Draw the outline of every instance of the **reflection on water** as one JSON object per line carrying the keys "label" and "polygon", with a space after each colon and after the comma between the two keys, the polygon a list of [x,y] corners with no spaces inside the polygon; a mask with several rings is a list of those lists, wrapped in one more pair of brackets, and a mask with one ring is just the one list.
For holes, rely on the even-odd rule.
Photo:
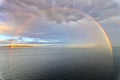
{"label": "reflection on water", "polygon": [[4,80],[10,79],[11,80],[109,80],[112,70],[112,58],[111,54],[106,51],[107,50],[96,48],[70,48],[52,47],[45,47],[43,48],[39,47],[37,48],[29,48],[23,49],[25,48],[13,49],[10,52],[10,50],[6,48],[1,48],[0,51],[0,74],[1,75],[0,78]]}

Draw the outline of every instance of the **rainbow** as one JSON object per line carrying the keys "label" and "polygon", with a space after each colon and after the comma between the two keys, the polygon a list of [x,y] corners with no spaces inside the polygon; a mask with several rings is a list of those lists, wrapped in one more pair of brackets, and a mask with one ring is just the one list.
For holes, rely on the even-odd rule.
{"label": "rainbow", "polygon": [[[105,40],[106,40],[109,47],[110,52],[112,55],[112,45],[110,41],[110,39],[107,33],[103,28],[101,24],[95,19],[91,16],[83,12],[82,12],[79,10],[66,8],[53,8],[49,9],[43,10],[44,11],[39,13],[43,13],[46,12],[50,10],[55,10],[53,9],[57,10],[55,9],[61,9],[59,10],[64,9],[75,11],[77,11],[87,17],[95,23],[101,31],[104,36]],[[22,24],[22,25],[18,27],[17,31],[16,31],[14,36],[19,35],[24,28],[24,26],[32,20],[35,16],[36,15],[33,15],[29,17],[27,21]],[[14,42],[11,43],[11,49],[13,46]]]}

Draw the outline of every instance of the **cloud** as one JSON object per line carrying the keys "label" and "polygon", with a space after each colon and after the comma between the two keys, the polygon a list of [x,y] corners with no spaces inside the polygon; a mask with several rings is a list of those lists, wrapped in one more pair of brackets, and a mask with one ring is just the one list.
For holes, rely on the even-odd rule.
{"label": "cloud", "polygon": [[[63,37],[59,35],[62,30],[64,34],[68,34],[68,33],[64,31],[64,26],[69,26],[74,32],[74,28],[71,27],[73,26],[77,26],[78,24],[80,25],[87,26],[88,30],[93,28],[89,28],[88,25],[86,25],[86,23],[91,25],[93,24],[91,24],[85,20],[84,21],[85,15],[84,17],[78,16],[73,16],[71,15],[67,17],[60,14],[59,13],[59,18],[54,15],[53,16],[47,15],[41,14],[42,12],[51,8],[66,8],[75,9],[79,11],[81,11],[93,17],[94,18],[103,25],[104,28],[110,36],[111,39],[113,43],[115,43],[116,46],[117,44],[120,40],[117,36],[119,34],[120,29],[118,28],[120,26],[118,25],[120,13],[120,1],[118,0],[110,0],[112,1],[106,0],[4,0],[4,3],[2,2],[3,0],[0,0],[0,21],[8,25],[0,29],[1,31],[1,33],[13,34],[17,28],[24,24],[31,16],[35,16],[36,17],[32,20],[30,20],[34,22],[32,23],[30,22],[25,25],[24,27],[25,27],[22,33],[26,32],[27,34],[21,35],[23,36],[33,38],[37,37],[42,38],[49,38],[50,35],[53,35],[53,38],[58,38],[62,39]],[[78,29],[76,27],[76,33],[82,32],[79,30],[85,27],[82,27]],[[44,16],[45,17],[41,19],[43,20],[37,19],[41,17],[40,16]],[[49,21],[45,22],[44,18],[48,20]],[[50,23],[52,22],[48,22],[52,20],[54,22]],[[58,19],[56,24],[56,19]],[[56,31],[54,30],[59,30],[61,31]],[[64,38],[66,36],[68,35],[64,35]],[[70,29],[71,33],[73,32]],[[34,34],[28,34],[31,33],[31,32]],[[56,32],[52,33],[54,31],[55,31]],[[42,30],[41,31],[41,32],[38,31]],[[59,36],[59,37],[57,36],[58,34]],[[68,22],[63,22],[66,21]],[[41,37],[44,36],[46,37]],[[62,12],[61,10],[60,12]],[[49,16],[49,18],[47,17]],[[77,25],[76,23],[77,21]],[[28,27],[29,25],[29,29]],[[35,35],[37,36],[34,36]]]}
{"label": "cloud", "polygon": [[0,8],[2,5],[4,0],[0,0]]}
{"label": "cloud", "polygon": [[113,46],[120,46],[119,44],[120,42],[120,37],[117,36],[120,34],[120,25],[119,20],[120,22],[120,16],[114,16],[116,17],[111,17],[107,19],[100,21],[100,22],[108,34],[109,36]]}
{"label": "cloud", "polygon": [[[9,11],[15,13],[19,13],[19,14],[28,12],[26,13],[28,14],[35,14],[39,13],[42,10],[47,10],[45,9],[60,7],[60,8],[63,7],[71,8],[85,11],[85,12],[94,16],[95,16],[96,12],[98,14],[100,14],[102,15],[103,14],[105,10],[106,12],[108,8],[115,9],[113,8],[117,8],[116,4],[117,6],[116,0],[109,1],[109,0],[85,0],[86,1],[82,0],[70,0],[72,1],[68,0],[50,0],[52,1],[46,0],[33,0],[35,1],[31,0],[6,0],[6,1],[3,7],[4,10]],[[99,13],[99,11],[103,11],[102,13],[102,14],[101,13]],[[96,16],[97,17],[100,15]]]}
{"label": "cloud", "polygon": [[8,25],[6,25],[2,23],[0,23],[0,34],[13,34],[15,30],[14,27],[12,27]]}

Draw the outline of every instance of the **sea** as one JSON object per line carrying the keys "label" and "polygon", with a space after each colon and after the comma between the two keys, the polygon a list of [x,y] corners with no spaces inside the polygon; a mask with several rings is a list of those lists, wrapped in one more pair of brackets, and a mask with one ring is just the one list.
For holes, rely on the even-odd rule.
{"label": "sea", "polygon": [[42,47],[24,48],[15,48],[11,49],[7,47],[1,47],[0,50],[0,80],[120,80],[120,47],[113,47],[113,52],[112,54],[107,50],[103,48],[77,48],[53,47]]}

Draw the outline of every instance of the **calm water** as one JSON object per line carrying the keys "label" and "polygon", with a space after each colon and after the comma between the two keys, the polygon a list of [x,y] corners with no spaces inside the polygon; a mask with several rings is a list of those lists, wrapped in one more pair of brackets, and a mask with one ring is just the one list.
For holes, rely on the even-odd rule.
{"label": "calm water", "polygon": [[[65,48],[55,47],[49,48],[51,47],[48,47],[44,48],[38,48],[14,49],[11,50],[6,48],[0,48],[0,79],[5,80],[112,80],[116,78],[117,77],[118,79],[116,80],[120,80],[120,77],[118,77],[118,73],[120,62],[119,64],[120,59],[119,56],[120,58],[119,52],[120,54],[120,48],[114,48],[114,58],[113,58],[110,53],[106,50],[95,48],[88,48],[90,49],[84,48],[79,49],[77,48]],[[114,59],[114,66],[113,68],[112,61]]]}
{"label": "calm water", "polygon": [[114,74],[116,78],[115,80],[120,80],[120,47],[114,47],[113,49],[114,61]]}

